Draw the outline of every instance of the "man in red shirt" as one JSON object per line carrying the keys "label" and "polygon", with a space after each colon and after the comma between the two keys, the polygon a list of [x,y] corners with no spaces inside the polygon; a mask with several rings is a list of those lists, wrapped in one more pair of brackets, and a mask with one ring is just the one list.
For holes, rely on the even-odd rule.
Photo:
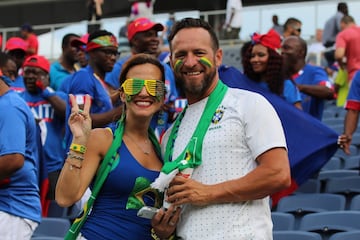
{"label": "man in red shirt", "polygon": [[34,32],[32,26],[29,24],[25,24],[21,26],[20,31],[21,37],[25,40],[27,44],[26,57],[33,55],[36,55],[38,52],[38,41],[37,37]]}

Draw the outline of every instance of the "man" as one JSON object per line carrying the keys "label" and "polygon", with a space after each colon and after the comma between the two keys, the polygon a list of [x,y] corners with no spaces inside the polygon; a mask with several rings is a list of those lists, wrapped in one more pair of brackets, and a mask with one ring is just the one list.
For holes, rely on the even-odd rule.
{"label": "man", "polygon": [[[110,95],[104,80],[106,73],[112,70],[118,55],[118,45],[115,36],[110,32],[103,30],[98,30],[89,35],[88,41],[86,45],[86,51],[89,57],[88,66],[74,73],[69,81],[67,81],[67,86],[63,86],[64,91],[69,94],[73,94],[81,108],[84,102],[84,98],[86,94],[91,95],[92,103],[90,111],[93,127],[104,127],[120,118],[122,111],[122,106],[113,107],[113,102],[119,99],[119,93],[117,93]],[[71,132],[67,124],[66,125],[65,138],[67,150],[72,140]],[[71,108],[68,104],[66,114],[66,119],[68,119]]]}
{"label": "man", "polygon": [[37,37],[33,30],[32,26],[29,24],[25,24],[21,26],[20,30],[20,34],[27,44],[26,55],[27,57],[33,55],[37,54],[38,52],[39,45]]}
{"label": "man", "polygon": [[0,109],[2,109],[2,114],[0,114],[0,213],[0,231],[1,239],[7,240],[18,239],[30,239],[34,231],[41,220],[41,211],[37,173],[38,155],[35,120],[30,110],[24,101],[15,92],[10,90],[9,86],[10,82],[9,78],[4,78],[1,73],[0,82]]}
{"label": "man", "polygon": [[76,72],[82,68],[86,67],[88,64],[88,56],[86,52],[86,45],[88,41],[89,34],[88,33],[80,37],[82,38],[74,39],[70,43],[72,47],[76,48],[76,56],[77,62],[75,65]]}
{"label": "man", "polygon": [[239,39],[239,34],[241,30],[242,22],[242,1],[240,0],[229,0],[227,1],[226,10],[226,17],[224,27],[225,32],[224,35],[224,39]]}
{"label": "man", "polygon": [[282,46],[282,52],[284,64],[284,69],[288,76],[287,77],[291,78],[296,84],[301,93],[302,99],[302,106],[303,110],[321,121],[324,107],[324,99],[334,99],[334,92],[332,86],[324,69],[320,67],[306,64],[307,44],[304,40],[296,36],[291,36],[284,39]]}
{"label": "man", "polygon": [[301,32],[302,22],[298,19],[291,17],[292,18],[288,18],[284,24],[284,26],[283,35],[282,35],[284,39],[288,37],[289,36],[300,36],[301,34]]}
{"label": "man", "polygon": [[20,93],[24,91],[25,87],[22,74],[22,66],[25,59],[26,52],[27,48],[27,44],[22,38],[16,37],[12,37],[7,40],[5,47],[5,53],[6,53],[13,59],[16,64],[15,80],[14,81],[11,85],[11,89],[12,89]]}
{"label": "man", "polygon": [[71,41],[80,37],[76,34],[70,33],[64,36],[62,40],[62,53],[59,58],[58,61],[53,62],[50,67],[50,73],[51,85],[50,85],[54,90],[58,90],[62,83],[64,79],[70,75],[75,72],[75,67],[74,65],[77,61],[76,55],[77,53],[75,48],[71,46]]}
{"label": "man", "polygon": [[343,150],[346,154],[350,154],[350,147],[352,140],[353,135],[356,131],[358,124],[360,108],[360,72],[358,71],[355,75],[352,82],[346,102],[344,107],[347,111],[344,121],[344,130],[343,134],[339,136],[338,143]]}
{"label": "man", "polygon": [[49,189],[47,199],[51,200],[55,200],[55,188],[58,177],[63,165],[65,151],[62,144],[63,142],[63,134],[65,121],[65,114],[67,98],[66,94],[62,92],[55,92],[50,86],[49,72],[50,68],[50,63],[45,57],[37,55],[32,55],[26,59],[23,65],[24,69],[24,81],[26,89],[20,96],[25,100],[39,125],[40,129],[44,161],[46,162],[46,169],[48,173],[49,183]]}
{"label": "man", "polygon": [[[221,65],[222,54],[216,34],[209,24],[200,19],[186,18],[175,24],[169,39],[171,54],[171,63],[178,83],[184,91],[189,104],[185,111],[179,116],[173,126],[165,135],[162,147],[165,152],[163,173],[174,170],[193,169],[192,174],[175,177],[170,184],[165,199],[174,206],[182,206],[181,218],[176,228],[176,235],[183,239],[269,239],[272,234],[272,225],[268,195],[289,186],[290,182],[290,174],[285,139],[279,118],[269,102],[259,94],[239,89],[228,88],[220,82],[217,68]],[[169,237],[176,223],[176,218],[170,226],[161,225],[162,217],[170,215],[161,209],[153,220],[154,232],[160,239]]]}
{"label": "man", "polygon": [[278,20],[278,16],[277,15],[273,15],[272,18],[273,25],[272,28],[273,29],[281,36],[283,35],[283,31],[284,29],[283,25],[279,24]]}
{"label": "man", "polygon": [[348,72],[348,78],[349,84],[357,71],[360,70],[360,60],[358,56],[360,55],[360,27],[356,25],[353,17],[349,16],[344,16],[341,20],[341,27],[342,31],[337,35],[336,39],[335,60],[338,62],[341,69],[346,69]]}
{"label": "man", "polygon": [[[138,18],[129,24],[128,29],[128,38],[132,54],[145,53],[152,55],[159,59],[159,48],[160,40],[158,34],[158,32],[165,30],[162,24],[153,22],[147,18]],[[165,78],[166,94],[164,111],[160,112],[153,117],[151,125],[158,137],[161,137],[172,121],[173,108],[173,104],[178,95],[176,88],[173,72],[168,64],[162,63],[165,69]],[[112,92],[116,91],[120,88],[119,83],[119,77],[123,65],[130,56],[127,56],[122,58],[116,63],[112,72],[107,74],[105,80]]]}
{"label": "man", "polygon": [[326,22],[324,26],[324,29],[322,39],[322,43],[327,49],[324,55],[327,61],[328,66],[330,66],[335,62],[334,55],[335,49],[334,51],[336,37],[337,35],[341,30],[341,20],[343,17],[348,15],[348,7],[346,3],[344,2],[340,2],[337,6],[337,10],[336,14],[330,17]]}

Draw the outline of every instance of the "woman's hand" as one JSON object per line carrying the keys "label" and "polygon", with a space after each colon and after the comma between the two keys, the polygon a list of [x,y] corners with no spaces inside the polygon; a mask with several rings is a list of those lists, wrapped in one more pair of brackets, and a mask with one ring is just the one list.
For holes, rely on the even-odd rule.
{"label": "woman's hand", "polygon": [[92,128],[92,123],[89,112],[90,110],[91,103],[91,99],[89,95],[86,95],[85,98],[84,105],[83,109],[80,109],[77,103],[74,95],[70,94],[69,95],[69,96],[71,104],[71,113],[68,120],[68,124],[70,128],[73,135],[73,139],[78,143],[84,144],[86,143]]}
{"label": "woman's hand", "polygon": [[176,226],[179,220],[181,209],[180,207],[175,208],[172,204],[167,210],[161,209],[160,209],[157,213],[152,219],[151,223],[157,236],[162,239],[164,238],[164,239],[168,238],[175,232]]}

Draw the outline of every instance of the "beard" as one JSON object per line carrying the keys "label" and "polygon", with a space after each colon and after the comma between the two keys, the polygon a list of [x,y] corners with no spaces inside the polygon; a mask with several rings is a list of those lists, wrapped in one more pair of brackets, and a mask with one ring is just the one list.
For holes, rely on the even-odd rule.
{"label": "beard", "polygon": [[204,77],[200,82],[194,81],[192,81],[188,79],[181,74],[175,74],[177,88],[180,90],[180,94],[181,96],[190,95],[195,97],[199,97],[203,96],[214,80],[214,78],[216,74],[217,69],[215,68],[211,68],[209,73],[208,74],[204,73]]}

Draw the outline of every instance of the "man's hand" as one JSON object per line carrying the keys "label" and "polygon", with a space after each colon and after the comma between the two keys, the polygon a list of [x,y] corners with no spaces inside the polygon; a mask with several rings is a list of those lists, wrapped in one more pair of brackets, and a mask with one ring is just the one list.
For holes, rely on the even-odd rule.
{"label": "man's hand", "polygon": [[171,182],[167,191],[168,196],[167,197],[167,201],[176,206],[179,206],[183,204],[187,204],[187,203],[199,206],[203,206],[208,205],[211,201],[212,191],[211,186],[205,185],[190,178],[185,178],[181,176],[176,176]]}

